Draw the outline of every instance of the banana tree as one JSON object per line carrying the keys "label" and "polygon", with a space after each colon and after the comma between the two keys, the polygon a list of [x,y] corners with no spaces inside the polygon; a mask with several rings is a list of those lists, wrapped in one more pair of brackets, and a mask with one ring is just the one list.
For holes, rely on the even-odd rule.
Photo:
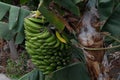
{"label": "banana tree", "polygon": [[[38,60],[36,65],[36,60],[32,60],[38,69],[36,69],[22,77],[18,80],[91,80],[110,80],[109,74],[109,65],[107,57],[108,51],[116,51],[120,49],[120,45],[115,45],[115,44],[120,42],[119,37],[120,39],[120,30],[119,32],[120,26],[119,28],[120,24],[119,22],[120,18],[120,1],[118,0],[40,0],[40,2],[38,6],[38,10],[34,13],[33,11],[30,16],[28,16],[28,12],[26,15],[20,17],[20,15],[16,22],[15,20],[8,22],[11,24],[7,24],[7,30],[10,31],[15,29],[15,23],[19,23],[21,20],[21,24],[18,24],[17,31],[21,31],[22,32],[24,30],[23,25],[24,22],[25,29],[26,41],[26,48],[28,52],[32,57],[30,58],[34,58]],[[37,64],[41,62],[41,56],[39,53],[39,57],[36,57],[37,51],[41,50],[37,48],[38,49],[32,50],[36,47],[35,45],[41,46],[40,45],[40,43],[45,43],[45,41],[39,42],[36,41],[41,38],[41,35],[43,38],[43,34],[39,35],[40,31],[44,31],[44,28],[49,35],[50,36],[54,35],[53,39],[57,40],[60,45],[57,48],[60,49],[61,45],[62,44],[67,45],[64,43],[68,42],[66,43],[71,47],[68,49],[62,49],[62,53],[69,51],[71,58],[70,63],[57,69],[53,69],[52,72],[45,74],[43,69]],[[1,18],[2,19],[5,14],[5,13],[10,9],[6,7],[6,12],[4,9]],[[3,31],[1,31],[2,33],[2,38],[6,39],[6,37]],[[20,34],[16,39],[21,42],[20,38]],[[35,42],[30,42],[31,38]],[[110,48],[109,45],[114,45]],[[19,15],[16,12],[15,15]],[[24,18],[26,19],[23,23]],[[2,25],[0,30],[2,30]],[[13,18],[9,18],[10,20]],[[24,39],[22,36],[22,40]],[[44,47],[46,46],[48,45],[44,45]],[[31,50],[29,49],[27,48],[31,48]],[[27,18],[24,17],[27,16]],[[35,26],[38,25],[37,27]],[[6,30],[5,28],[4,31]],[[15,34],[18,32],[14,33]],[[47,40],[49,43],[48,39]],[[50,46],[53,47],[55,46]],[[54,50],[49,50],[52,51]],[[34,56],[32,55],[35,54]]]}
{"label": "banana tree", "polygon": [[[111,39],[112,39],[119,43],[120,42],[119,37],[119,35],[120,31],[118,30],[119,26],[119,23],[116,22],[120,20],[118,20],[112,17],[118,16],[119,12],[119,6],[120,2],[116,0],[117,1],[109,0],[86,0],[64,0],[66,1],[55,0],[51,1],[41,0],[38,8],[43,15],[48,19],[48,21],[55,25],[56,27],[61,33],[65,31],[63,30],[66,29],[70,32],[68,33],[74,34],[74,40],[73,40],[70,42],[74,44],[72,45],[76,45],[78,48],[82,49],[86,62],[86,64],[90,74],[92,80],[107,80],[111,79],[109,77],[108,71],[109,73],[109,66],[106,54],[106,50],[117,48],[119,48],[120,46],[120,45],[115,46],[111,47],[104,45],[105,38],[108,37]],[[64,24],[58,25],[57,21]],[[116,29],[117,27],[117,30],[113,29],[113,25]],[[112,5],[108,5],[109,2]],[[112,36],[116,36],[118,38],[116,38]],[[61,29],[59,28],[64,27]],[[55,18],[56,15],[56,20]],[[73,43],[76,42],[75,44]],[[53,16],[54,14],[54,18]],[[76,37],[76,41],[75,39]]]}

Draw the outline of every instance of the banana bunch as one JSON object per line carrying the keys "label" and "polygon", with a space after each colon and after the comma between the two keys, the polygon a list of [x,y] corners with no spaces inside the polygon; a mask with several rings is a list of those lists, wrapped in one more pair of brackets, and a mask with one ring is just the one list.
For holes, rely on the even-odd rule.
{"label": "banana bunch", "polygon": [[36,67],[40,69],[43,73],[44,74],[46,75],[50,73],[67,65],[70,63],[70,54],[66,51],[70,48],[66,42],[66,41],[61,38],[59,33],[56,30],[56,33],[49,29],[48,28],[46,24],[47,22],[45,18],[41,15],[37,18],[35,17],[28,17],[24,19],[25,37],[26,41],[25,42],[26,49],[29,54],[30,54],[32,62],[36,65]]}

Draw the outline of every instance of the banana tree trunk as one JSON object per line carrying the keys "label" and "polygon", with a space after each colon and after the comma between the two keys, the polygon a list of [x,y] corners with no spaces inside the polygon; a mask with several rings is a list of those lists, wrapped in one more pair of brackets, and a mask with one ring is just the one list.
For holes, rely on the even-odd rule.
{"label": "banana tree trunk", "polygon": [[18,59],[18,55],[17,50],[15,46],[14,40],[13,39],[9,41],[8,40],[8,44],[10,49],[10,55],[11,59],[16,60]]}
{"label": "banana tree trunk", "polygon": [[[103,48],[104,46],[104,38],[102,34],[100,32],[100,27],[99,23],[98,19],[99,21],[99,17],[98,15],[96,6],[90,5],[89,6],[89,2],[92,0],[89,0],[84,13],[82,19],[80,23],[78,35],[78,39],[81,47],[82,47],[86,60],[89,72],[90,72],[91,80],[109,80],[109,75],[108,77],[107,72],[108,70],[106,68],[106,60],[108,59],[104,59],[105,52],[104,50],[96,50],[96,48]],[[86,47],[88,48],[85,48]]]}

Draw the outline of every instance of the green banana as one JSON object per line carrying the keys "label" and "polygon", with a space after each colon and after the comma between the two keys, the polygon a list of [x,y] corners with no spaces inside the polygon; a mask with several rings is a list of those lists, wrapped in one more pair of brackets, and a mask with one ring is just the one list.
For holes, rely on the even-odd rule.
{"label": "green banana", "polygon": [[47,51],[48,50],[43,50],[45,49],[41,50],[42,53],[46,53]]}
{"label": "green banana", "polygon": [[[51,55],[52,58],[52,55],[56,52],[51,51],[46,54]],[[51,50],[52,50],[52,49],[51,48]]]}
{"label": "green banana", "polygon": [[36,46],[31,43],[27,41],[26,40],[26,44],[25,45],[32,48],[36,48],[35,49],[39,47],[37,46]]}
{"label": "green banana", "polygon": [[57,42],[53,47],[55,48],[60,46],[60,42],[57,38]]}
{"label": "green banana", "polygon": [[34,29],[39,29],[44,27],[40,25],[33,22],[26,18],[25,17],[24,22],[27,26],[30,26]]}
{"label": "green banana", "polygon": [[46,23],[45,19],[43,18],[37,18],[29,17],[31,18],[27,18],[33,22],[38,23],[40,23],[42,24]]}
{"label": "green banana", "polygon": [[57,69],[61,69],[63,67],[61,66],[57,66]]}
{"label": "green banana", "polygon": [[62,63],[61,62],[57,62],[57,65],[62,65]]}
{"label": "green banana", "polygon": [[56,69],[54,67],[49,66],[45,68],[47,69],[46,70],[50,71]]}
{"label": "green banana", "polygon": [[56,56],[56,60],[59,60],[60,58],[60,56]]}
{"label": "green banana", "polygon": [[66,61],[69,62],[70,62],[70,58],[71,60],[70,56],[68,57],[66,57]]}
{"label": "green banana", "polygon": [[24,26],[27,31],[35,33],[39,33],[40,31],[40,29],[35,29],[30,26],[29,26],[24,23]]}
{"label": "green banana", "polygon": [[39,66],[40,69],[44,69],[48,66],[41,66],[43,65]]}
{"label": "green banana", "polygon": [[31,37],[30,40],[33,41],[37,41],[38,39],[38,37]]}
{"label": "green banana", "polygon": [[24,23],[25,31],[24,29],[25,35],[25,40],[26,38],[25,45],[27,47],[25,47],[28,53],[30,54],[32,62],[36,65],[36,68],[39,68],[43,73],[43,74],[47,75],[56,70],[61,68],[65,66],[70,63],[70,58],[68,54],[66,53],[69,48],[68,44],[64,37],[60,35],[63,35],[61,34],[56,31],[56,33],[51,30],[51,31],[45,26],[47,25],[46,22],[47,22],[45,18],[41,15],[36,18],[32,17],[26,18],[24,19]]}
{"label": "green banana", "polygon": [[[35,57],[36,61],[34,62],[38,63],[38,65],[46,66],[47,67],[46,63],[42,62],[44,61],[38,61]],[[33,57],[33,59],[34,59],[34,58]]]}
{"label": "green banana", "polygon": [[48,43],[44,43],[39,47],[42,49],[49,49],[50,47],[46,44]]}
{"label": "green banana", "polygon": [[44,32],[43,32],[37,36],[39,39],[48,38],[50,35],[50,31],[49,33],[47,29],[45,29]]}
{"label": "green banana", "polygon": [[39,48],[35,50],[38,52],[42,52],[40,51],[43,49]]}
{"label": "green banana", "polygon": [[51,46],[52,46],[56,44],[56,40],[54,40],[46,45]]}
{"label": "green banana", "polygon": [[66,66],[67,64],[68,63],[64,62],[63,65]]}
{"label": "green banana", "polygon": [[38,37],[37,37],[38,38],[37,42],[40,43],[45,43],[45,41],[40,39],[40,41]]}
{"label": "green banana", "polygon": [[33,37],[41,35],[39,34],[41,33],[37,33],[33,34],[32,33],[25,30],[25,32],[26,36]]}
{"label": "green banana", "polygon": [[25,36],[25,38],[27,41],[32,38],[28,36]]}
{"label": "green banana", "polygon": [[62,56],[62,53],[60,52],[57,53],[59,54],[57,55]]}
{"label": "green banana", "polygon": [[[31,42],[36,46],[40,47],[42,44],[40,43],[36,43],[30,40],[29,42]],[[36,52],[38,50],[39,52],[39,49],[36,49]]]}
{"label": "green banana", "polygon": [[46,75],[51,73],[51,71],[46,71],[42,74]]}
{"label": "green banana", "polygon": [[47,43],[51,42],[57,39],[54,37],[56,36],[52,35],[44,41],[48,42]]}
{"label": "green banana", "polygon": [[38,59],[40,58],[36,55],[32,55],[32,58],[34,59]]}
{"label": "green banana", "polygon": [[34,64],[38,66],[39,65],[40,65],[42,64],[33,58],[31,59]]}
{"label": "green banana", "polygon": [[51,63],[50,66],[52,67],[56,67],[58,65],[54,63]]}
{"label": "green banana", "polygon": [[50,61],[49,61],[45,59],[42,61],[47,64],[45,65],[48,66],[50,65]]}
{"label": "green banana", "polygon": [[40,59],[44,59],[44,56],[42,55],[38,56],[38,55],[36,56]]}
{"label": "green banana", "polygon": [[54,56],[58,56],[58,52],[56,52],[55,51]]}
{"label": "green banana", "polygon": [[[40,71],[45,72],[46,71],[44,67],[43,69],[41,68],[40,67]],[[38,66],[38,68],[39,68],[39,67]]]}
{"label": "green banana", "polygon": [[56,59],[55,56],[53,56],[49,59],[51,60],[55,60]]}
{"label": "green banana", "polygon": [[70,49],[70,46],[69,45],[65,45],[65,49]]}
{"label": "green banana", "polygon": [[47,55],[43,58],[48,59],[52,56]]}
{"label": "green banana", "polygon": [[60,50],[63,50],[64,49],[64,45],[66,44],[62,43],[61,42]]}
{"label": "green banana", "polygon": [[27,47],[24,48],[28,51],[27,52],[31,54],[31,55],[35,53],[35,52]]}
{"label": "green banana", "polygon": [[33,64],[38,66],[38,63],[37,63],[31,59],[33,63]]}

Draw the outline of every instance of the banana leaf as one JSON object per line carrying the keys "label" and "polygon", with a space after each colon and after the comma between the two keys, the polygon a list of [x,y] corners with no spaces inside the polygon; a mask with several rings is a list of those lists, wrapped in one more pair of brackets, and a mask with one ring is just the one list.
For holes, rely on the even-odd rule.
{"label": "banana leaf", "polygon": [[102,31],[105,31],[110,33],[114,36],[116,36],[120,37],[120,3],[119,3],[116,8],[115,8],[113,12],[109,18],[104,25],[102,29]]}
{"label": "banana leaf", "polygon": [[15,34],[15,31],[11,30],[9,30],[8,23],[2,22],[0,22],[0,38],[7,40],[9,40],[13,38]]}
{"label": "banana leaf", "polygon": [[46,76],[45,80],[90,80],[90,76],[89,75],[85,64],[83,63],[77,62],[79,63],[74,63],[70,65],[56,71],[47,76]]}
{"label": "banana leaf", "polygon": [[65,25],[61,19],[59,18],[61,17],[56,16],[56,14],[51,11],[50,12],[44,4],[43,4],[38,8],[40,11],[47,19],[51,24],[55,24],[54,25],[60,32],[64,30],[65,26]]}
{"label": "banana leaf", "polygon": [[[7,22],[5,23],[2,21],[0,21],[0,37],[6,40],[10,40],[14,38],[15,38],[15,43],[18,44],[22,43],[25,37],[24,34],[24,25],[23,27],[24,18],[29,15],[30,11],[28,10],[26,10],[22,8],[18,7],[8,4],[1,2],[0,3],[0,20],[2,20],[4,16],[8,17],[9,21],[7,24]],[[9,16],[6,16],[6,14],[9,10]]]}
{"label": "banana leaf", "polygon": [[24,22],[24,18],[30,14],[30,11],[28,10],[26,10],[22,8],[20,8],[18,20],[16,29],[17,33],[17,34],[15,38],[15,43],[18,44],[22,43],[25,38],[24,32],[24,28],[23,24]]}
{"label": "banana leaf", "polygon": [[104,1],[106,0],[99,2],[99,6],[98,9],[100,16],[100,20],[102,21],[103,20],[107,20],[109,18],[113,11],[114,5],[114,1],[112,0]]}
{"label": "banana leaf", "polygon": [[75,3],[70,0],[54,0],[58,5],[63,7],[70,11],[72,12],[70,13],[73,13],[75,15],[80,16],[80,12],[78,7],[74,4]]}
{"label": "banana leaf", "polygon": [[23,32],[18,32],[15,38],[15,44],[21,44],[25,38],[24,32],[22,33]]}
{"label": "banana leaf", "polygon": [[22,8],[20,8],[18,20],[17,27],[18,25],[17,32],[20,32],[24,30],[23,24],[24,22],[24,18],[30,14],[30,11]]}
{"label": "banana leaf", "polygon": [[80,62],[76,63],[74,63],[65,67],[61,68],[62,69],[57,70],[49,75],[44,76],[40,70],[36,69],[35,69],[32,71],[26,74],[19,79],[17,80],[90,80],[90,76],[89,75],[85,64]]}
{"label": "banana leaf", "polygon": [[10,8],[10,6],[11,5],[0,2],[0,20],[2,20],[2,19],[6,14],[9,10]]}
{"label": "banana leaf", "polygon": [[9,14],[9,28],[11,31],[14,27],[18,27],[16,26],[17,24],[19,14],[19,10],[20,8],[15,6],[11,6]]}
{"label": "banana leaf", "polygon": [[36,69],[35,69],[30,72],[26,74],[19,79],[17,80],[44,80],[44,76],[40,70]]}

